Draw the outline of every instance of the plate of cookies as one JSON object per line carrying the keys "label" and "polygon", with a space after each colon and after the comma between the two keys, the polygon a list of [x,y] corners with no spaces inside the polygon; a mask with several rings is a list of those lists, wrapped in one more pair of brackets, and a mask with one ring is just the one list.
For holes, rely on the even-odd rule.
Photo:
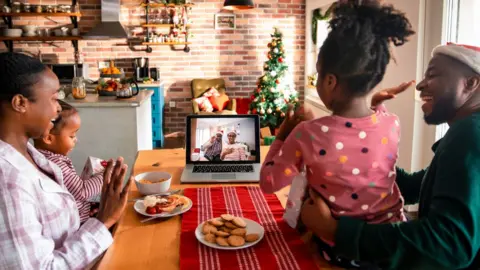
{"label": "plate of cookies", "polygon": [[261,241],[264,236],[264,228],[258,223],[250,219],[238,217],[228,214],[224,214],[219,217],[208,220],[198,225],[195,232],[196,237],[198,241],[207,246],[218,249],[227,250],[236,250],[250,247]]}

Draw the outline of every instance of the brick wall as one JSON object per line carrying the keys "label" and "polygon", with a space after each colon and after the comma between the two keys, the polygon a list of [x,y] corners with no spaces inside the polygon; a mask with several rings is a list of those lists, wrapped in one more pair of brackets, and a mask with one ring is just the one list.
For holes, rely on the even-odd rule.
{"label": "brick wall", "polygon": [[[133,71],[131,57],[149,57],[151,66],[160,67],[161,79],[166,82],[166,101],[176,101],[176,108],[165,107],[165,129],[167,133],[184,129],[185,116],[191,112],[191,103],[190,80],[194,78],[205,78],[222,77],[226,79],[228,95],[232,97],[248,97],[255,87],[258,77],[263,74],[263,63],[266,59],[267,47],[274,25],[283,31],[285,48],[297,90],[303,99],[304,85],[305,41],[305,0],[266,0],[254,1],[256,6],[254,10],[236,12],[236,30],[214,30],[214,14],[219,13],[223,5],[223,0],[194,0],[195,5],[191,12],[192,25],[191,29],[193,36],[189,41],[193,42],[190,53],[183,52],[183,46],[178,46],[179,51],[172,51],[169,46],[155,46],[150,54],[140,51],[144,46],[129,47],[125,39],[113,40],[91,40],[79,42],[81,61],[89,64],[92,78],[98,77],[97,65],[99,61],[115,59],[118,66],[125,69],[130,75]],[[41,50],[44,61],[51,63],[70,63],[74,62],[73,49],[70,42],[60,42],[53,45],[34,43],[23,44],[15,42],[15,50],[37,53]],[[82,33],[86,32],[100,20],[100,0],[79,0],[82,16],[78,25]],[[142,1],[122,0],[122,9],[121,20],[124,25],[132,28],[144,22],[144,10],[138,6]],[[54,21],[40,17],[14,19],[14,25],[34,24],[42,27],[58,27],[70,23],[68,18],[54,18]],[[32,4],[69,4],[64,1],[28,0]],[[0,51],[6,51],[5,45],[1,42]]]}

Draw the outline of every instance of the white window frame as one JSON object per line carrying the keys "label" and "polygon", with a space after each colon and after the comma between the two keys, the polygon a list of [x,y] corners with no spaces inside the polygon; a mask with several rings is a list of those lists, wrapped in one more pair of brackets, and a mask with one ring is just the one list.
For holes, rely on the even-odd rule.
{"label": "white window frame", "polygon": [[[459,4],[460,4],[459,0],[444,0],[443,16],[442,39],[442,44],[446,44],[448,42],[458,42],[458,32],[459,10]],[[449,128],[448,124],[444,123],[436,126],[435,136],[435,140],[437,141],[445,136]]]}

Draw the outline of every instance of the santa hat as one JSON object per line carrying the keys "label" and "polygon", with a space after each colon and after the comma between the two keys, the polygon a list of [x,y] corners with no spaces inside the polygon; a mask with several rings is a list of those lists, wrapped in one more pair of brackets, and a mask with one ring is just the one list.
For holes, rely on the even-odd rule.
{"label": "santa hat", "polygon": [[480,74],[480,47],[477,47],[469,45],[464,45],[451,43],[447,43],[447,45],[441,45],[436,47],[432,52],[432,56],[439,54],[445,55],[453,58],[463,63],[473,69],[476,73]]}
{"label": "santa hat", "polygon": [[228,132],[227,135],[233,133],[235,135],[237,135],[237,132],[234,130],[232,130]]}
{"label": "santa hat", "polygon": [[214,134],[218,135],[219,134],[223,136],[223,131],[221,130],[218,131]]}

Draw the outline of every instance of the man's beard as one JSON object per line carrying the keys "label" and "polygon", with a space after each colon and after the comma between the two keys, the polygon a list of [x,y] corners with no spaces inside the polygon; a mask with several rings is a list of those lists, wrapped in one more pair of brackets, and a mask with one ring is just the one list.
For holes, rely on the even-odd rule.
{"label": "man's beard", "polygon": [[445,123],[449,121],[454,118],[457,110],[455,105],[456,99],[455,91],[448,91],[442,98],[435,100],[435,103],[433,104],[431,113],[427,115],[424,115],[424,120],[427,124],[432,125],[437,125]]}

